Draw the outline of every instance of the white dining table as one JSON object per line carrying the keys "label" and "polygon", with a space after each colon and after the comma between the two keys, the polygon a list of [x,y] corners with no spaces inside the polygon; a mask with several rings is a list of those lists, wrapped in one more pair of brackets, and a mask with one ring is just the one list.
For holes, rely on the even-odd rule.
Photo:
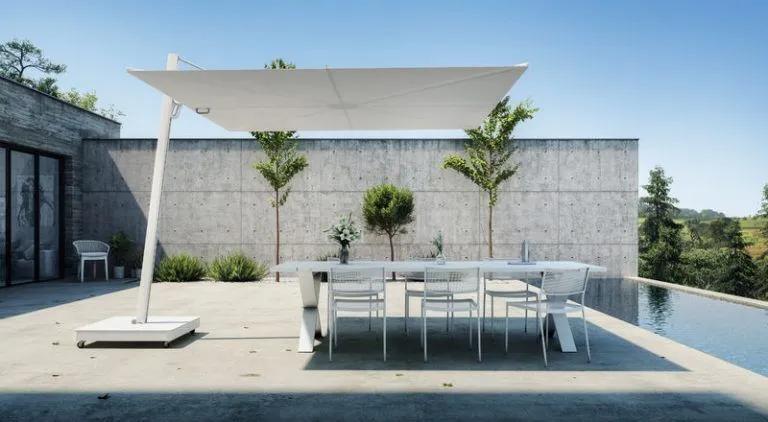
{"label": "white dining table", "polygon": [[[315,339],[322,338],[322,330],[318,308],[321,284],[319,278],[315,278],[313,273],[328,273],[331,267],[341,265],[337,262],[329,261],[288,261],[272,267],[270,272],[294,273],[298,275],[302,304],[301,320],[299,334],[298,352],[309,353],[314,351]],[[440,266],[445,268],[456,267],[478,267],[482,275],[491,273],[524,276],[533,273],[589,268],[592,276],[607,273],[606,267],[571,261],[540,261],[524,263],[499,260],[489,260],[485,261],[449,261]],[[372,266],[383,267],[386,272],[423,272],[426,266],[438,265],[434,262],[416,261],[354,261],[344,265],[351,267],[358,266]],[[556,314],[552,318],[562,352],[577,352],[570,326],[566,315]]]}

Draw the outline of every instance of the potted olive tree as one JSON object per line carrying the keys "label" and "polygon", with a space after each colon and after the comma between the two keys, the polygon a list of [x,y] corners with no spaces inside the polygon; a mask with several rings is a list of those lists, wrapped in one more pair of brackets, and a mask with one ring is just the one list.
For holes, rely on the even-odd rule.
{"label": "potted olive tree", "polygon": [[133,243],[124,232],[119,231],[111,237],[109,244],[110,244],[110,249],[113,255],[114,263],[113,273],[115,278],[120,279],[125,278],[125,266],[130,258],[133,250]]}
{"label": "potted olive tree", "polygon": [[[379,235],[386,235],[389,240],[391,262],[395,260],[394,243],[394,237],[407,232],[406,226],[414,221],[414,206],[413,194],[408,188],[400,188],[390,184],[381,184],[368,189],[364,194],[362,211],[367,229]],[[395,278],[394,272],[391,277]]]}

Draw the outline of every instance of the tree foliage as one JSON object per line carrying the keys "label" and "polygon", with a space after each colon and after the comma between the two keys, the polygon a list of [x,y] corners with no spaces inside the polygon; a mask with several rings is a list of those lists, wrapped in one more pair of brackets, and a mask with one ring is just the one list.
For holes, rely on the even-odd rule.
{"label": "tree foliage", "polygon": [[[74,105],[117,121],[124,114],[113,105],[102,107],[97,106],[98,98],[94,92],[82,93],[73,88],[68,91],[61,91],[54,76],[64,73],[66,69],[66,65],[54,63],[44,56],[42,50],[34,45],[31,41],[15,39],[0,45],[0,76],[7,78]],[[29,73],[33,71],[43,75],[36,79]]]}
{"label": "tree foliage", "polygon": [[[38,83],[30,77],[29,72],[33,70],[41,73],[45,75],[52,75],[64,73],[67,67],[62,64],[57,64],[52,62],[44,56],[42,50],[28,40],[14,39],[0,45],[0,75],[31,87],[35,86]],[[51,78],[54,83],[56,81]]]}
{"label": "tree foliage", "polygon": [[[253,168],[259,172],[274,190],[274,197],[270,202],[275,211],[276,244],[275,253],[275,260],[279,265],[280,259],[280,234],[279,209],[286,203],[290,190],[290,180],[309,165],[306,156],[297,153],[297,142],[294,131],[269,131],[267,132],[250,132],[260,145],[266,156],[265,160],[253,164]],[[294,69],[295,65],[280,59],[275,59],[264,66],[269,69]],[[277,281],[279,281],[279,275],[277,275]]]}
{"label": "tree foliage", "polygon": [[517,149],[512,134],[517,125],[532,118],[538,110],[528,102],[523,102],[512,108],[509,104],[509,97],[505,97],[494,108],[481,126],[465,131],[470,140],[465,144],[465,155],[453,154],[446,156],[441,166],[445,169],[451,169],[463,175],[488,194],[489,223],[489,256],[493,256],[493,208],[496,204],[498,199],[499,187],[516,173],[520,164],[509,161]]}
{"label": "tree foliage", "polygon": [[399,188],[391,184],[381,184],[368,189],[364,194],[362,210],[367,229],[379,235],[387,235],[391,237],[401,234],[407,233],[406,226],[413,221],[414,203],[412,192],[406,188]]}
{"label": "tree foliage", "polygon": [[768,242],[768,183],[763,186],[761,207],[758,213],[759,216],[765,219],[764,225],[761,229],[761,234]]}
{"label": "tree foliage", "polygon": [[643,186],[649,195],[640,199],[646,208],[646,216],[639,230],[640,276],[671,282],[676,282],[680,276],[680,266],[683,247],[681,236],[682,226],[673,220],[678,211],[675,205],[678,201],[669,195],[672,178],[666,177],[663,168],[657,167],[650,171],[649,183]]}

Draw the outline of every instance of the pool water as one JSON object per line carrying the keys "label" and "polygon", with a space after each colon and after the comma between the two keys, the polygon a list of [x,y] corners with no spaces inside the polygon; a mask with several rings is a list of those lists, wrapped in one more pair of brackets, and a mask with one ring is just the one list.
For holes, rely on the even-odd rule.
{"label": "pool water", "polygon": [[675,290],[671,290],[629,280],[607,280],[591,283],[586,302],[588,306],[689,346],[768,377],[768,310],[722,301]]}

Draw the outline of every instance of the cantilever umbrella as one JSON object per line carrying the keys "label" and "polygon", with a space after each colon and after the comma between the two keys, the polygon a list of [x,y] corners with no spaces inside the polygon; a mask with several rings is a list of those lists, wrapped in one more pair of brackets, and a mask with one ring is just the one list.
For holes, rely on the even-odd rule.
{"label": "cantilever umbrella", "polygon": [[477,127],[497,103],[509,90],[527,68],[526,64],[511,66],[485,67],[391,68],[336,69],[177,70],[179,61],[192,64],[169,53],[165,71],[131,70],[127,71],[163,93],[164,97],[154,168],[139,296],[136,317],[114,317],[77,329],[78,346],[94,341],[163,341],[167,343],[199,327],[199,317],[147,317],[157,238],[157,225],[165,160],[169,141],[171,121],[178,113],[181,106],[185,106],[228,130],[239,131],[324,130],[370,130],[465,129]]}

